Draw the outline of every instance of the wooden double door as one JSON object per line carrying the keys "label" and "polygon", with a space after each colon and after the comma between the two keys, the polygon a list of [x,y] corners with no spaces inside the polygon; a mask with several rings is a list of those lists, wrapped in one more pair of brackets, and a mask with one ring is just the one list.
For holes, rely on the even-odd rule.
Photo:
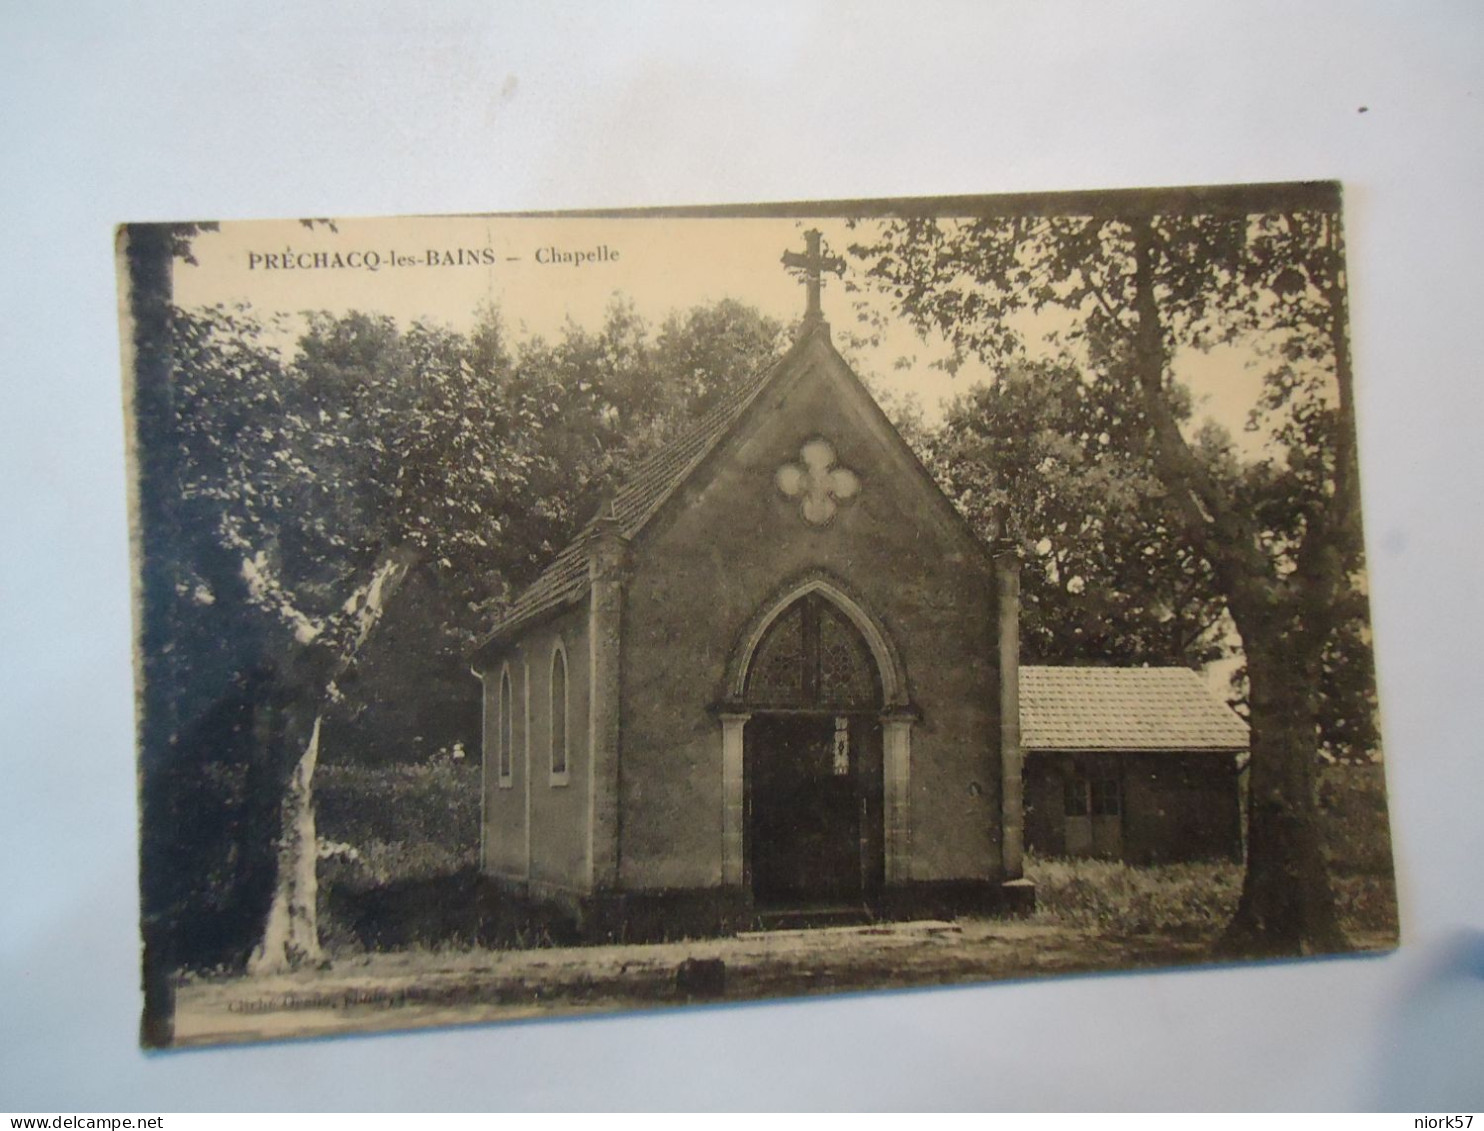
{"label": "wooden double door", "polygon": [[1073,767],[1063,782],[1064,802],[1065,851],[1068,856],[1118,859],[1123,857],[1123,814],[1122,783],[1115,767],[1097,765],[1090,767]]}
{"label": "wooden double door", "polygon": [[882,815],[882,729],[875,713],[794,712],[758,713],[749,720],[745,734],[746,871],[755,902],[762,908],[860,904],[880,887],[884,874],[884,829]]}

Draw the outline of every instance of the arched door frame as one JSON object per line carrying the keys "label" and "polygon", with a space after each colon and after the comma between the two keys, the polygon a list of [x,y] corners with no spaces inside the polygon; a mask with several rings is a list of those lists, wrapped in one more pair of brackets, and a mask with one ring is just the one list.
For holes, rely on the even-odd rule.
{"label": "arched door frame", "polygon": [[774,622],[798,600],[811,594],[817,594],[827,599],[850,620],[870,648],[881,682],[884,710],[890,711],[910,708],[910,700],[906,676],[897,649],[882,625],[862,604],[835,580],[816,571],[775,595],[749,623],[728,665],[724,701],[733,704],[743,704],[747,678],[755,652]]}
{"label": "arched door frame", "polygon": [[744,729],[753,712],[745,705],[746,683],[753,657],[772,624],[799,599],[814,593],[828,600],[850,620],[865,641],[876,664],[883,697],[883,821],[885,880],[889,886],[911,880],[910,821],[911,735],[917,712],[911,703],[906,674],[898,650],[882,624],[837,580],[818,570],[779,591],[750,621],[728,663],[723,702],[717,713],[720,724],[723,780],[722,881],[726,886],[741,886],[745,881],[744,839],[745,835]]}

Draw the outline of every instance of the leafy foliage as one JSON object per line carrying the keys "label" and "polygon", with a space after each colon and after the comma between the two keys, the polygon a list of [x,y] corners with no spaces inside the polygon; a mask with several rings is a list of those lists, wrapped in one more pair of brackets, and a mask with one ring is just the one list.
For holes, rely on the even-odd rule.
{"label": "leafy foliage", "polygon": [[[466,649],[493,616],[572,536],[623,472],[781,349],[781,326],[738,304],[727,303],[671,317],[655,336],[628,304],[616,303],[597,332],[570,325],[557,340],[510,343],[497,311],[485,310],[470,333],[362,313],[308,315],[295,339],[292,319],[221,306],[169,313],[174,394],[167,439],[181,535],[168,549],[176,582],[171,620],[179,710],[168,774],[155,779],[179,819],[164,856],[182,963],[239,961],[263,920],[286,816],[278,807],[318,719],[330,719],[328,760],[353,761],[373,730],[386,757],[417,756],[426,722],[414,708],[467,678]],[[403,581],[391,601],[392,568]]]}
{"label": "leafy foliage", "polygon": [[[1188,214],[905,219],[884,222],[874,239],[851,248],[868,266],[867,273],[909,319],[940,331],[960,353],[977,355],[998,369],[1026,359],[1026,317],[1059,311],[1062,321],[1049,344],[1070,354],[1091,378],[1110,384],[1136,427],[1118,437],[1165,459],[1170,502],[1186,522],[1188,538],[1214,518],[1212,503],[1224,512],[1258,506],[1257,526],[1282,575],[1296,568],[1294,535],[1308,528],[1343,531],[1346,554],[1358,553],[1353,506],[1330,506],[1337,485],[1350,491],[1354,457],[1348,407],[1348,351],[1344,348],[1343,257],[1334,215],[1301,212],[1244,216]],[[1272,360],[1252,426],[1267,429],[1269,454],[1249,468],[1242,484],[1193,464],[1179,424],[1190,415],[1187,396],[1175,381],[1170,362],[1178,349],[1200,349],[1241,339]]]}
{"label": "leafy foliage", "polygon": [[1086,381],[1070,363],[1025,363],[1007,369],[995,384],[977,386],[955,400],[940,428],[929,431],[926,447],[931,468],[957,505],[987,537],[1004,536],[1018,545],[1027,563],[1022,575],[1022,643],[1027,661],[1202,665],[1222,655],[1221,624],[1224,606],[1205,562],[1172,533],[1159,482],[1142,435],[1142,416],[1136,405],[1105,382]]}
{"label": "leafy foliage", "polygon": [[[886,220],[851,250],[900,314],[942,333],[960,355],[973,354],[1001,371],[1026,358],[1026,319],[1055,312],[1060,322],[1050,340],[1125,403],[1136,427],[1119,441],[1123,452],[1137,459],[1148,453],[1175,545],[1202,560],[1240,635],[1247,665],[1254,802],[1249,811],[1249,867],[1228,944],[1245,953],[1291,953],[1343,946],[1314,828],[1315,736],[1326,673],[1350,662],[1368,669],[1369,655],[1338,642],[1365,639],[1355,622],[1361,551],[1343,252],[1338,210],[1315,202],[1248,210],[1207,207],[1195,196],[1181,205],[1160,206],[1151,196],[1087,215],[984,215],[957,220],[913,217]],[[1267,434],[1262,457],[1243,464],[1215,435],[1188,435],[1174,361],[1180,350],[1204,349],[1221,342],[1241,342],[1271,359],[1252,425]],[[1365,688],[1369,674],[1339,676],[1340,687]]]}

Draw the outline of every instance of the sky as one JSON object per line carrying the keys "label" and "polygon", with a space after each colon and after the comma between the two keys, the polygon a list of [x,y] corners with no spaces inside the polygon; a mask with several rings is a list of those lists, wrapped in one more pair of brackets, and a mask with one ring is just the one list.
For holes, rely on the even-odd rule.
{"label": "sky", "polygon": [[[804,287],[780,262],[783,252],[803,250],[805,228],[820,228],[826,249],[839,253],[864,236],[836,218],[625,218],[454,216],[340,220],[308,227],[296,220],[233,222],[197,236],[192,246],[197,265],[179,264],[175,273],[176,301],[186,306],[247,301],[261,313],[354,309],[388,314],[404,325],[421,318],[467,330],[483,305],[496,305],[516,334],[557,335],[567,320],[595,329],[616,296],[631,300],[642,317],[657,326],[668,314],[731,297],[787,324],[804,313]],[[946,402],[992,374],[972,360],[952,375],[933,365],[952,353],[940,337],[924,338],[901,318],[887,317],[880,344],[847,351],[864,376],[896,397],[915,394],[930,424],[940,420]],[[1208,417],[1223,425],[1250,455],[1260,442],[1244,432],[1245,419],[1258,393],[1260,377],[1251,349],[1224,347],[1207,354],[1184,351],[1175,357],[1176,374],[1196,392],[1196,425]],[[834,276],[826,276],[822,307],[841,349],[856,320],[853,295]],[[1024,327],[1031,334],[1056,326],[1044,317]],[[847,278],[859,275],[860,265],[847,256]],[[346,267],[321,266],[338,254]],[[867,285],[858,293],[879,304]]]}
{"label": "sky", "polygon": [[[559,334],[567,320],[594,330],[613,301],[621,296],[655,327],[669,314],[730,297],[742,301],[787,324],[804,313],[804,285],[780,263],[784,251],[803,251],[805,229],[819,228],[827,252],[839,253],[869,235],[837,218],[446,216],[336,220],[307,226],[299,220],[228,222],[193,239],[194,265],[177,263],[174,279],[176,301],[185,306],[248,301],[260,314],[362,310],[389,315],[404,326],[423,318],[466,331],[485,305],[497,306],[516,336]],[[840,349],[873,386],[896,398],[915,395],[929,424],[939,423],[949,401],[993,374],[977,360],[966,361],[954,376],[931,363],[952,355],[942,337],[923,337],[901,317],[886,317],[879,344],[849,349],[844,338],[855,327],[857,297],[888,310],[860,276],[860,264],[846,254],[846,273],[863,287],[850,294],[841,279],[826,275],[822,306]],[[1263,440],[1243,427],[1261,386],[1253,350],[1235,345],[1201,353],[1185,349],[1174,356],[1174,372],[1196,394],[1196,413],[1186,428],[1192,432],[1209,418],[1224,426],[1244,455],[1256,456]],[[1020,330],[1030,339],[1068,325],[1069,319],[1049,313],[1024,317]],[[1238,656],[1212,665],[1206,675],[1214,691],[1225,696]]]}

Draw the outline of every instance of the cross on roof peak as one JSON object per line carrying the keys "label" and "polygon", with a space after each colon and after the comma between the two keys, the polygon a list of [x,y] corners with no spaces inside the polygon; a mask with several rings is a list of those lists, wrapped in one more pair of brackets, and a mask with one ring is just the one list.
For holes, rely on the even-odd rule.
{"label": "cross on roof peak", "polygon": [[804,234],[807,249],[803,253],[787,251],[782,256],[782,263],[791,270],[802,273],[807,287],[806,321],[822,321],[821,296],[821,271],[829,271],[842,276],[845,268],[845,262],[841,257],[824,255],[821,245],[821,233],[816,229],[809,229]]}

